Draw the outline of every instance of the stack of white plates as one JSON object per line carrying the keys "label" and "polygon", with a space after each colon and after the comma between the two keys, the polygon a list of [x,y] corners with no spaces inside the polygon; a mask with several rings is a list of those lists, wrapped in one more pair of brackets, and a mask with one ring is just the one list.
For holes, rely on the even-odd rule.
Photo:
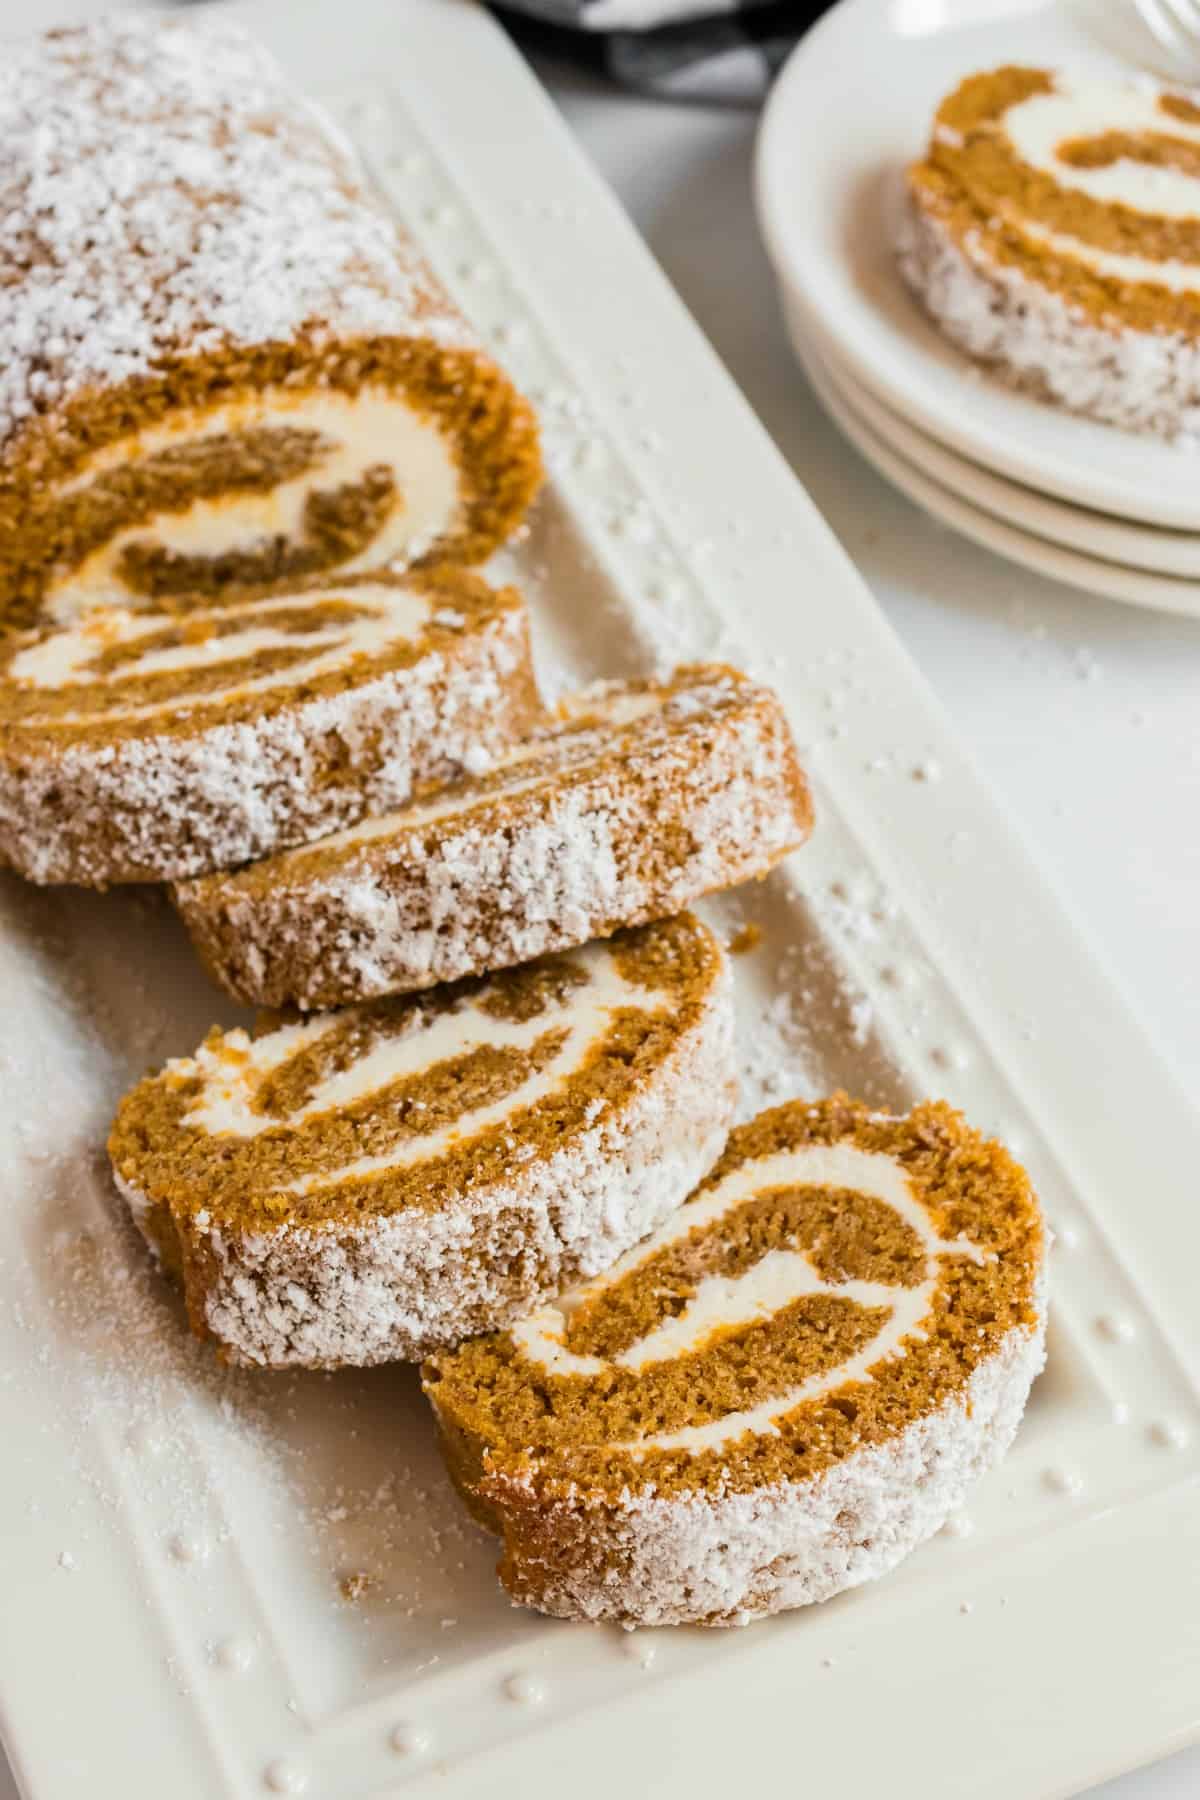
{"label": "stack of white plates", "polygon": [[1154,49],[1140,33],[1134,8],[1110,1],[1034,6],[1030,0],[842,0],[800,44],[778,81],[763,121],[757,173],[760,217],[779,280],[792,341],[827,412],[877,469],[934,515],[1010,559],[1098,595],[1200,616],[1200,447],[1171,444],[1079,418],[1019,393],[979,369],[942,337],[909,294],[896,269],[892,247],[902,171],[922,151],[938,101],[967,73],[1007,63],[1050,66],[1130,59],[1152,67]]}

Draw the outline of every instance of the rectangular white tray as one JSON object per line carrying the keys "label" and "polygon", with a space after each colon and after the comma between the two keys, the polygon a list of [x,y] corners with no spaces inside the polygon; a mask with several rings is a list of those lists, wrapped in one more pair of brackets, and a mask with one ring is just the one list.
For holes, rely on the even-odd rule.
{"label": "rectangular white tray", "polygon": [[[185,1800],[290,1790],[334,1800],[381,1794],[711,1797],[752,1784],[859,1795],[878,1785],[929,1800],[1060,1794],[1185,1741],[1200,1725],[1200,1205],[1200,1124],[948,736],[945,722],[852,569],[520,60],[485,15],[459,0],[263,0],[240,9],[355,139],[375,178],[543,415],[552,477],[529,536],[503,563],[531,594],[551,680],[621,673],[713,653],[749,663],[781,688],[815,780],[821,820],[813,844],[768,882],[717,910],[763,924],[763,945],[740,962],[748,1103],[841,1085],[884,1103],[942,1091],[1029,1160],[1058,1233],[1050,1362],[1014,1452],[957,1523],[884,1583],[743,1633],[634,1633],[557,1624],[510,1610],[492,1579],[495,1549],[450,1496],[411,1371],[275,1378],[225,1374],[195,1345],[112,1199],[102,1147],[112,1103],[128,1080],[232,1015],[204,982],[170,913],[151,896],[0,891],[0,1730],[34,1800],[129,1793]],[[357,1602],[341,1597],[341,1578],[362,1570],[372,1582]],[[537,1700],[509,1698],[511,1676],[529,1676]]]}

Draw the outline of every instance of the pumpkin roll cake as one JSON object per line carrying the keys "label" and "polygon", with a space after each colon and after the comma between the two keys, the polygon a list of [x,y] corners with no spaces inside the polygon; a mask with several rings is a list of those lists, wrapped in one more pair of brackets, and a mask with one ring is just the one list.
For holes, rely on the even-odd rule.
{"label": "pumpkin roll cake", "polygon": [[564,1286],[604,1268],[681,1204],[724,1147],[735,1095],[731,977],[723,952],[708,928],[684,914],[481,981],[268,1026],[259,1034],[214,1031],[195,1054],[142,1081],[122,1102],[108,1143],[116,1178],[150,1244],[183,1284],[192,1325],[231,1361],[273,1367],[331,1367],[415,1358],[521,1317]]}
{"label": "pumpkin roll cake", "polygon": [[136,603],[182,593],[286,582],[424,559],[479,562],[519,524],[541,477],[533,413],[481,347],[396,225],[370,198],[349,150],[287,86],[271,57],[217,10],[188,22],[136,11],[45,34],[7,52],[0,70],[0,112],[5,148],[0,197],[0,612],[24,625],[118,596]]}
{"label": "pumpkin roll cake", "polygon": [[516,1326],[431,1358],[424,1373],[450,1471],[472,1512],[504,1538],[500,1576],[515,1600],[559,1616],[655,1625],[690,1622],[724,1626],[819,1600],[886,1572],[940,1526],[1010,1443],[1044,1356],[1044,1226],[1028,1178],[997,1143],[987,1141],[942,1103],[923,1104],[906,1117],[884,1117],[840,1096],[815,1104],[793,1101],[733,1131],[723,1157],[688,1203],[607,1272],[533,1312]]}
{"label": "pumpkin roll cake", "polygon": [[330,1006],[500,968],[674,912],[704,893],[762,874],[810,833],[812,805],[782,709],[774,694],[722,665],[686,667],[669,682],[602,683],[562,702],[555,723],[498,756],[489,771],[446,786],[410,807],[241,870],[202,877],[177,889],[176,899],[203,959],[233,996],[265,1005]]}
{"label": "pumpkin roll cake", "polygon": [[1193,98],[1131,75],[1010,66],[968,77],[939,107],[926,157],[909,171],[899,259],[907,280],[943,332],[967,352],[1027,389],[1084,415],[1170,438],[1200,431],[1200,104]]}
{"label": "pumpkin roll cake", "polygon": [[338,584],[214,601],[198,596],[135,610],[122,606],[95,607],[68,625],[0,637],[0,855],[33,881],[89,884],[181,878],[269,853],[405,801],[417,783],[451,775],[501,750],[539,716],[524,604],[514,590],[494,590],[469,571],[433,570],[396,575],[383,571]]}

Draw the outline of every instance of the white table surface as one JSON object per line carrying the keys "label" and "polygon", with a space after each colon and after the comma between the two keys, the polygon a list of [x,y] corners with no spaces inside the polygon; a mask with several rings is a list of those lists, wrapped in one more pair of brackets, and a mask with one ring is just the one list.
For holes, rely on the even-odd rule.
{"label": "white table surface", "polygon": [[[674,107],[621,95],[543,59],[539,68],[587,150],[619,193],[664,268],[870,584],[897,632],[938,693],[977,763],[1021,826],[1032,855],[1071,906],[1086,919],[1117,981],[1136,999],[1152,1033],[1200,1099],[1200,625],[1087,597],[1020,571],[938,527],[881,481],[826,421],[791,357],[777,312],[771,275],[756,233],[750,199],[753,118],[725,109]],[[1093,1790],[1096,1800],[1196,1800],[1200,1793],[1199,1747]],[[20,0],[0,0],[0,24],[31,23]],[[0,1752],[0,1800],[16,1800],[17,1791]]]}

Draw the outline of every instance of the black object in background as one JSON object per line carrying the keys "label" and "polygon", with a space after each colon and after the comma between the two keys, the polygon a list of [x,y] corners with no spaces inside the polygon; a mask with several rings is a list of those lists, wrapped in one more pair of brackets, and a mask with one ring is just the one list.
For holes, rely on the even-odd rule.
{"label": "black object in background", "polygon": [[667,99],[753,105],[760,103],[776,70],[811,23],[826,10],[830,0],[734,0],[723,10],[706,8],[703,0],[513,0],[495,8],[503,23],[526,49],[550,52],[602,73],[625,87]]}

